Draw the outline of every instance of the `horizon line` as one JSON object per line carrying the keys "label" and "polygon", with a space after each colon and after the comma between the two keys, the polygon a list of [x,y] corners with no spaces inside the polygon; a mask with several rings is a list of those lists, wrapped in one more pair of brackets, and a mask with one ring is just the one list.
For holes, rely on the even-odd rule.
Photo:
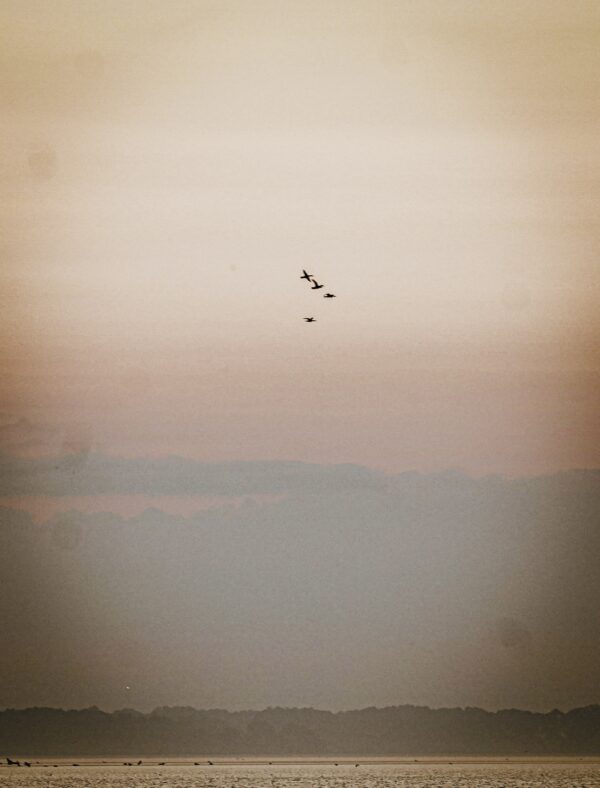
{"label": "horizon line", "polygon": [[512,712],[546,716],[556,714],[566,715],[583,710],[600,708],[600,700],[565,710],[555,707],[546,711],[538,711],[514,707],[503,707],[493,710],[477,706],[445,706],[433,707],[426,705],[407,703],[333,710],[310,706],[268,706],[256,709],[248,708],[233,710],[217,706],[202,708],[181,704],[156,706],[149,711],[141,711],[132,707],[122,707],[107,711],[94,704],[90,706],[78,708],[65,708],[58,706],[31,706],[19,708],[11,707],[0,707],[0,714],[6,712],[52,711],[67,713],[76,712],[76,713],[93,711],[108,715],[133,713],[137,715],[148,716],[158,711],[185,710],[196,712],[224,712],[231,715],[252,713],[258,714],[270,711],[309,711],[334,715],[355,713],[369,711],[387,711],[393,709],[411,709],[426,710],[434,712],[449,711],[459,711],[464,712],[475,711],[493,714]]}

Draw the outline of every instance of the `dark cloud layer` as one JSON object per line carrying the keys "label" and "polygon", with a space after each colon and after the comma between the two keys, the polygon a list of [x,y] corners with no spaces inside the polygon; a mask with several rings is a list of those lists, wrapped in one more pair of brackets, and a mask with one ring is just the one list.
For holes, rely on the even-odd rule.
{"label": "dark cloud layer", "polygon": [[[0,531],[0,565],[2,573],[0,669],[3,703],[10,706],[51,705],[149,708],[161,703],[238,708],[274,705],[310,705],[333,708],[412,703],[493,707],[566,708],[598,701],[600,630],[598,618],[600,534],[597,523],[600,473],[583,471],[532,479],[470,478],[457,473],[379,477],[367,471],[288,464],[261,463],[213,468],[222,490],[293,489],[295,494],[268,503],[226,507],[184,520],[153,509],[128,521],[112,514],[86,516],[73,512],[37,526],[26,514],[4,509]],[[203,489],[210,489],[211,469],[177,460],[149,461],[148,467],[204,469]],[[197,476],[176,471],[173,482],[198,483]],[[123,462],[119,467],[140,469],[139,461]],[[149,489],[149,477],[142,477],[144,490]]]}
{"label": "dark cloud layer", "polygon": [[178,495],[201,494],[233,496],[237,495],[302,491],[320,492],[341,489],[372,486],[383,481],[384,476],[366,468],[350,464],[324,465],[296,462],[252,462],[206,463],[180,457],[142,458],[129,459],[77,451],[73,451],[61,456],[43,459],[19,459],[9,455],[0,459],[0,496],[39,495],[59,496],[72,495],[123,494]]}

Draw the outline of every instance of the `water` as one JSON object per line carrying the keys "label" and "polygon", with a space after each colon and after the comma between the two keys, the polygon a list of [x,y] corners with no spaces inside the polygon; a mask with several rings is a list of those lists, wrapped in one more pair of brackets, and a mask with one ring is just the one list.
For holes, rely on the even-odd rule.
{"label": "water", "polygon": [[0,788],[23,788],[474,788],[590,788],[600,786],[600,764],[479,764],[418,764],[353,766],[328,764],[287,766],[281,765],[198,766],[180,765],[127,767],[97,765],[20,768],[13,767],[0,769]]}

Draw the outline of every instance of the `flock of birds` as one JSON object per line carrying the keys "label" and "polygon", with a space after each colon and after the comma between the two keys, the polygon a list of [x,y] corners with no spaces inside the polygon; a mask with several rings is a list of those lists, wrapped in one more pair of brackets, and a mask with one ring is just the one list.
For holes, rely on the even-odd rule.
{"label": "flock of birds", "polygon": [[[14,760],[9,757],[6,757],[6,765],[19,767],[23,766],[28,767],[32,766],[31,762],[27,761]],[[123,762],[123,766],[142,766],[144,762],[140,759],[135,763],[128,761]],[[209,760],[205,762],[194,761],[194,766],[201,766],[205,763],[210,766],[215,765],[213,761]],[[157,763],[158,766],[163,766],[167,765],[165,761]],[[78,767],[80,763],[72,763],[71,766]],[[269,761],[267,765],[273,765],[273,761]],[[338,762],[334,762],[333,766],[339,766]],[[357,767],[361,764],[355,762],[354,766]],[[54,768],[58,768],[58,764],[53,764]],[[40,764],[47,767],[49,764]],[[106,764],[106,761],[102,761],[102,764]],[[36,765],[40,765],[38,761]],[[69,764],[61,764],[65,766]]]}
{"label": "flock of birds", "polygon": [[[307,271],[303,269],[303,273],[300,279],[307,280],[307,282],[311,283],[311,289],[316,291],[321,289],[325,286],[318,283],[312,274],[307,273]],[[335,294],[328,292],[323,295],[324,298],[329,299],[335,298],[337,296]],[[309,323],[316,322],[316,318],[312,317],[303,317],[304,321]]]}

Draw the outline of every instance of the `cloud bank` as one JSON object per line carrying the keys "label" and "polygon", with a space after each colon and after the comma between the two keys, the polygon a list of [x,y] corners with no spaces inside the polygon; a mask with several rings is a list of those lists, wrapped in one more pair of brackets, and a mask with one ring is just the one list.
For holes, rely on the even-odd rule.
{"label": "cloud bank", "polygon": [[178,495],[205,494],[237,496],[247,494],[276,494],[286,492],[319,492],[373,486],[382,483],[385,478],[383,474],[353,464],[325,465],[297,462],[251,462],[207,463],[176,456],[155,458],[122,458],[83,452],[72,452],[61,456],[39,459],[21,459],[10,456],[0,459],[0,496],[30,495],[66,496],[75,495],[122,494]]}
{"label": "cloud bank", "polygon": [[[161,484],[226,491],[288,490],[285,499],[206,511],[187,519],[152,510],[128,520],[113,514],[87,515],[73,512],[36,525],[24,512],[2,509],[0,562],[4,591],[0,598],[3,646],[0,660],[5,705],[54,705],[150,708],[161,703],[237,708],[292,704],[344,708],[402,703],[546,709],[597,702],[599,628],[596,603],[600,595],[598,509],[599,471],[578,471],[530,479],[472,478],[456,473],[387,477],[359,468],[322,468],[294,463],[241,463],[222,468],[170,459],[153,461],[116,461],[102,481],[106,489],[150,488],[158,468],[174,470]],[[59,492],[68,472],[41,464],[35,466],[37,475],[20,475],[33,490],[32,478]],[[91,480],[96,459],[91,459],[79,478]]]}

